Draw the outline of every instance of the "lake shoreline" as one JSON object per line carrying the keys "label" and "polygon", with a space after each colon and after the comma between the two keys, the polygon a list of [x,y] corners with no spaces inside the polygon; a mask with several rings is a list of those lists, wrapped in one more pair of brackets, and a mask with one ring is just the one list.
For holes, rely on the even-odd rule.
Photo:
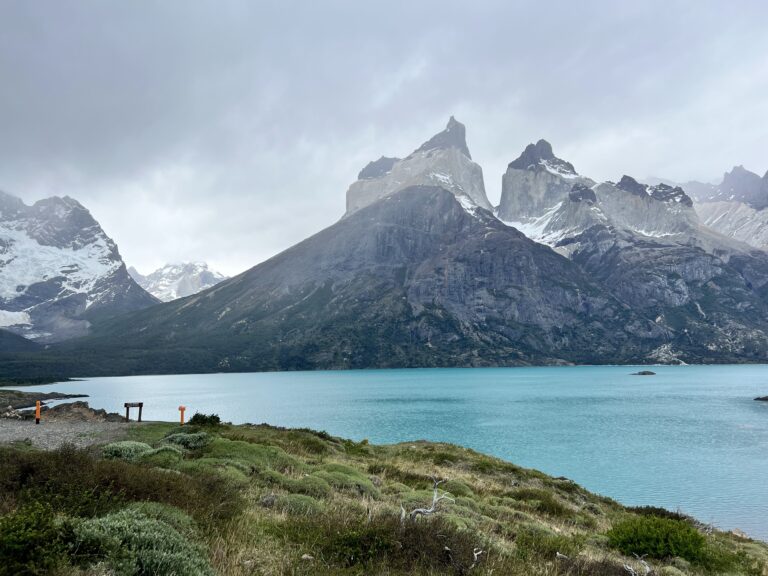
{"label": "lake shoreline", "polygon": [[765,403],[752,400],[764,394],[768,369],[756,365],[655,367],[656,375],[645,378],[630,375],[638,370],[620,366],[463,370],[437,369],[270,373],[101,378],[34,388],[36,392],[88,393],[90,405],[124,415],[123,403],[143,401],[145,420],[178,421],[180,404],[187,407],[187,418],[196,412],[216,414],[233,423],[268,422],[289,428],[323,429],[337,436],[387,445],[415,438],[454,443],[557,476],[566,476],[591,490],[633,505],[662,505],[673,510],[678,508],[719,525],[768,538],[767,528],[755,512],[768,506],[768,499],[761,481],[768,472],[768,421]]}
{"label": "lake shoreline", "polygon": [[[172,422],[102,423],[101,433],[88,422],[60,422],[53,419],[38,425],[14,421],[19,437],[32,430],[60,439],[64,428],[84,439],[79,452],[51,442],[42,454],[31,447],[47,445],[34,440],[1,446],[0,453],[11,449],[12,460],[23,459],[30,474],[50,458],[57,475],[56,484],[66,491],[55,502],[66,502],[67,477],[88,489],[89,477],[104,468],[115,482],[124,474],[141,474],[143,486],[181,476],[185,485],[218,486],[217,509],[230,510],[224,518],[209,523],[205,501],[177,497],[166,491],[151,491],[148,500],[172,498],[167,504],[198,518],[199,530],[191,534],[203,549],[217,549],[211,556],[215,573],[241,573],[244,552],[263,559],[266,551],[297,573],[335,574],[356,565],[372,572],[427,574],[422,561],[441,571],[441,558],[407,555],[416,564],[401,566],[398,553],[375,549],[351,560],[330,553],[329,547],[343,534],[345,545],[372,525],[379,543],[392,538],[408,547],[408,521],[401,518],[428,504],[432,496],[432,477],[439,479],[439,492],[447,498],[415,526],[433,526],[453,551],[463,550],[459,534],[488,554],[487,563],[478,564],[479,573],[550,574],[556,551],[567,558],[557,558],[560,567],[575,575],[635,565],[636,559],[605,536],[615,530],[642,530],[645,524],[683,528],[704,547],[689,559],[647,558],[659,574],[702,575],[715,560],[734,574],[747,574],[748,563],[768,565],[768,543],[748,538],[740,531],[720,531],[680,513],[653,507],[629,507],[590,492],[566,478],[555,477],[456,445],[418,440],[387,445],[353,441],[312,430],[249,424],[178,425]],[[303,532],[316,521],[332,531],[328,533]],[[272,526],[255,541],[248,538],[249,532],[265,525]],[[239,534],[222,548],[222,534]],[[0,445],[8,440],[0,421]],[[98,515],[119,513],[113,506]],[[10,473],[8,463],[0,467],[0,474]],[[421,539],[415,551],[431,544]],[[380,530],[391,523],[395,534]]]}

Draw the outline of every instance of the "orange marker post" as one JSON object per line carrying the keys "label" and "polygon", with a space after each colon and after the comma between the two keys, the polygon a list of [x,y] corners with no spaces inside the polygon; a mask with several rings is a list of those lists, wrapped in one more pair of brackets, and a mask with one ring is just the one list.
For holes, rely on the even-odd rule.
{"label": "orange marker post", "polygon": [[182,405],[183,406],[179,406],[180,416],[180,425],[184,425],[185,418],[184,417],[184,413],[186,409],[186,407]]}
{"label": "orange marker post", "polygon": [[37,400],[39,401],[36,401],[35,416],[35,423],[38,424],[40,423],[41,411],[41,401]]}

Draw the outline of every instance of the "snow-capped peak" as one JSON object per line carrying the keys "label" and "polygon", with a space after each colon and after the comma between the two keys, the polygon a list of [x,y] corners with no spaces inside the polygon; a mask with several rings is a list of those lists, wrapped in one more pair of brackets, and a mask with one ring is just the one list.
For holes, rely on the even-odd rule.
{"label": "snow-capped peak", "polygon": [[167,264],[151,273],[145,276],[132,267],[128,270],[132,277],[148,292],[162,301],[169,301],[191,295],[211,287],[226,279],[224,275],[210,269],[206,262],[181,262]]}
{"label": "snow-capped peak", "polygon": [[84,206],[70,197],[54,197],[43,199],[30,206],[14,196],[0,193],[0,325],[28,338],[44,341],[54,341],[85,334],[90,325],[86,315],[93,309],[107,309],[117,312],[140,308],[155,303],[154,299],[139,288],[128,276],[116,246]]}

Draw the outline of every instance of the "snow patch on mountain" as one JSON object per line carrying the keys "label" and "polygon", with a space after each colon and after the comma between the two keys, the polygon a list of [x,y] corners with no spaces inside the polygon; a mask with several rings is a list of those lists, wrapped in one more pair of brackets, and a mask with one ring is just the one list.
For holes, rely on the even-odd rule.
{"label": "snow patch on mountain", "polygon": [[22,311],[20,312],[13,312],[4,310],[0,310],[0,327],[23,326],[30,324],[30,318],[28,313]]}
{"label": "snow patch on mountain", "polygon": [[0,298],[7,299],[17,298],[23,295],[34,285],[40,282],[55,279],[60,279],[59,295],[80,293],[88,295],[86,307],[90,306],[94,300],[93,289],[98,280],[115,272],[120,268],[122,262],[113,258],[113,247],[109,246],[105,238],[99,236],[92,242],[78,249],[67,246],[62,247],[42,244],[30,236],[24,228],[24,222],[13,221],[8,223],[0,223],[0,267],[3,273],[0,277]]}
{"label": "snow patch on mountain", "polygon": [[0,192],[0,325],[26,338],[44,341],[55,341],[87,334],[94,313],[106,312],[112,314],[148,306],[157,302],[129,277],[115,244],[105,233],[86,208],[70,197],[50,197],[28,206],[17,197]]}

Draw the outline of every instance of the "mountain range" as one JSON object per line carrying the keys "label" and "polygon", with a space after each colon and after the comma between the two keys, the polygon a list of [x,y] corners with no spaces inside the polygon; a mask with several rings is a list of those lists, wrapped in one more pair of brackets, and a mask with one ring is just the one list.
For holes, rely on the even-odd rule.
{"label": "mountain range", "polygon": [[720,184],[709,184],[698,182],[689,182],[681,185],[695,201],[697,212],[705,225],[729,237],[742,241],[762,250],[768,250],[768,171],[762,178],[757,174],[746,169],[742,166],[737,166],[725,173]]}
{"label": "mountain range", "polygon": [[132,267],[128,267],[128,272],[135,281],[148,292],[160,300],[166,302],[191,295],[211,287],[226,279],[224,275],[209,269],[208,264],[204,262],[183,262],[179,263],[167,264],[145,276]]}
{"label": "mountain range", "polygon": [[128,273],[116,246],[86,209],[73,198],[53,196],[28,206],[21,199],[0,191],[0,327],[38,343],[49,343],[85,335],[93,322],[152,305],[159,302],[135,283]]}
{"label": "mountain range", "polygon": [[497,366],[582,363],[712,362],[755,362],[768,360],[768,254],[706,226],[697,212],[698,203],[683,187],[664,183],[644,184],[626,174],[614,182],[598,182],[579,174],[573,164],[557,157],[548,141],[531,144],[506,168],[499,207],[493,207],[486,196],[482,168],[471,159],[464,126],[451,117],[447,127],[403,158],[383,156],[365,166],[347,192],[347,211],[337,223],[267,261],[199,293],[94,324],[88,334],[41,351],[14,355],[13,370],[55,370],[64,375],[426,366]]}

